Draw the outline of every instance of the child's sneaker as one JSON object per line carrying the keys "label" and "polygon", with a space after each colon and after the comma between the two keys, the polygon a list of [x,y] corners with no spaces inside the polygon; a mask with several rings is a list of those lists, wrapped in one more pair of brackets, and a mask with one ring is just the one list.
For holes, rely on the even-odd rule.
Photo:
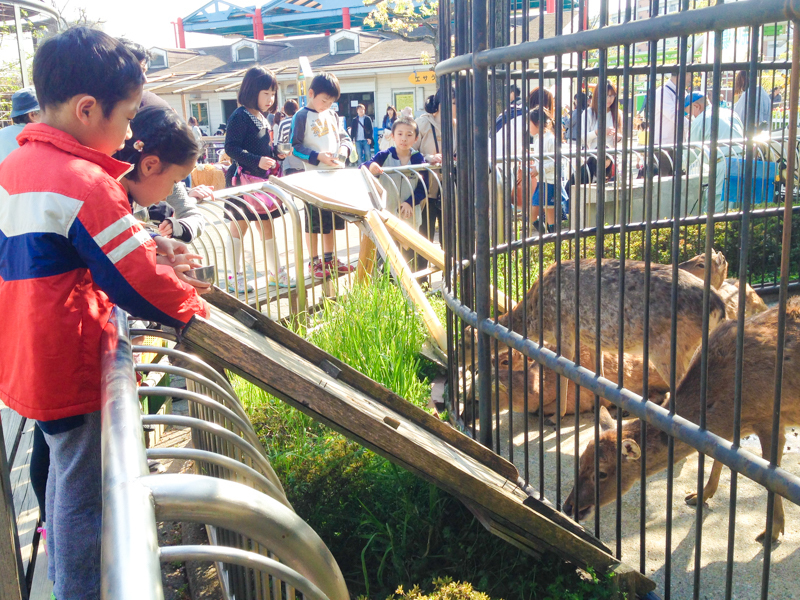
{"label": "child's sneaker", "polygon": [[312,260],[309,264],[309,271],[312,275],[315,280],[322,280],[331,276],[332,273],[329,267],[329,263],[324,263],[321,259],[316,259]]}
{"label": "child's sneaker", "polygon": [[249,283],[245,284],[245,280],[243,274],[239,274],[236,276],[235,283],[233,276],[228,276],[227,286],[228,292],[233,293],[244,294],[246,290],[246,292],[250,293],[254,292],[253,286]]}
{"label": "child's sneaker", "polygon": [[348,274],[356,270],[356,268],[350,265],[343,262],[337,258],[333,260],[326,262],[326,266],[330,273],[336,272],[340,275]]}
{"label": "child's sneaker", "polygon": [[296,281],[292,278],[290,278],[287,271],[285,267],[280,267],[279,271],[277,276],[276,276],[270,272],[268,277],[271,287],[276,285],[280,288],[294,288],[296,285]]}

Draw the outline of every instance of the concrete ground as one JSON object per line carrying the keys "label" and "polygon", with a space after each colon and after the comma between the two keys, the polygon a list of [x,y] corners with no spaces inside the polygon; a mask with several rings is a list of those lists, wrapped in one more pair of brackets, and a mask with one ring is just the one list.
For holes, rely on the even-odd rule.
{"label": "concrete ground", "polygon": [[[738,484],[733,575],[733,599],[743,600],[760,599],[764,549],[754,538],[765,528],[767,492],[762,488],[740,474]],[[698,459],[696,454],[674,465],[674,478],[672,544],[669,550],[672,556],[671,581],[672,599],[691,598],[693,594],[695,562],[696,509],[683,501],[686,494],[697,489]],[[702,555],[700,574],[700,598],[714,600],[724,597],[727,559],[731,471],[724,467],[718,491],[703,510]],[[645,537],[644,546],[645,573],[657,583],[658,594],[663,594],[665,582],[667,471],[648,478],[644,526]],[[770,576],[769,598],[782,599],[800,598],[800,589],[795,578],[800,571],[800,507],[785,501],[786,533],[773,548]],[[501,454],[509,459],[509,450],[513,449],[512,461],[524,478],[524,449],[527,442],[529,454],[529,480],[534,489],[539,490],[540,441],[538,416],[530,415],[526,435],[523,413],[501,413]],[[638,482],[622,499],[621,549],[623,561],[637,568],[640,561],[640,486]],[[559,500],[562,504],[572,487],[574,478],[574,416],[569,416],[561,430],[560,449],[561,495]],[[555,427],[545,426],[543,443],[545,496],[553,503],[557,502],[556,485],[558,446]],[[800,476],[800,438],[794,428],[789,428],[782,467],[792,473]],[[600,510],[600,539],[614,551],[615,546],[616,507],[612,503]],[[593,414],[582,415],[578,434],[581,453],[593,436]],[[753,435],[742,445],[760,455],[760,445]],[[509,449],[509,416],[513,424],[513,446]],[[705,476],[710,472],[711,460],[705,458]],[[584,523],[594,533],[594,519]]]}

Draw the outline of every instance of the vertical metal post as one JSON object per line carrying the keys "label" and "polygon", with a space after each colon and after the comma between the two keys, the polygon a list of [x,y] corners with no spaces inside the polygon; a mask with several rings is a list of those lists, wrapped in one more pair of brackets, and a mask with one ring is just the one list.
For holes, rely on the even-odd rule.
{"label": "vertical metal post", "polygon": [[[475,216],[476,244],[475,262],[476,280],[476,292],[474,300],[479,322],[488,319],[490,315],[490,295],[489,291],[490,273],[490,232],[488,216],[489,189],[488,134],[491,128],[487,124],[488,106],[488,72],[486,68],[476,66],[473,70],[473,132],[474,180],[473,197]],[[489,336],[479,331],[478,337],[479,407],[480,442],[491,449],[492,439],[491,396],[491,365]],[[476,0],[473,4],[472,25],[472,46],[473,55],[487,49],[487,0]]]}
{"label": "vertical metal post", "polygon": [[17,44],[20,66],[21,76],[23,87],[28,87],[30,84],[27,69],[27,63],[24,52],[23,43],[23,32],[20,8],[16,3],[13,7],[14,9],[14,15],[16,35]]}
{"label": "vertical metal post", "polygon": [[2,419],[0,419],[0,597],[4,600],[27,600],[28,596],[20,550],[10,478],[10,467],[5,450],[5,443],[2,428]]}

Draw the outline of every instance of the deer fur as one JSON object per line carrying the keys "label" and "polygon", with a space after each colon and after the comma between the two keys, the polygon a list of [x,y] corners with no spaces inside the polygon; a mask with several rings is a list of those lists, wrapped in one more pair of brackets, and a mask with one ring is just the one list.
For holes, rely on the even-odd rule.
{"label": "deer fur", "polygon": [[[778,439],[772,439],[772,416],[775,387],[775,366],[778,331],[778,307],[773,308],[746,320],[744,326],[741,429],[742,437],[754,433],[759,436],[763,457],[768,460],[773,442],[777,444],[779,465],[785,442],[785,426],[800,425],[800,298],[794,297],[787,304],[780,425]],[[729,440],[733,437],[733,406],[735,378],[737,322],[727,321],[710,334],[708,346],[708,387],[706,421],[708,430]],[[584,520],[594,513],[595,482],[594,467],[595,453],[599,454],[599,494],[601,506],[608,504],[616,498],[616,459],[617,431],[607,412],[601,410],[603,429],[597,448],[592,438],[579,459],[579,496],[572,490],[564,505],[564,511],[578,520]],[[640,467],[642,422],[637,419],[624,423],[622,431],[621,491],[624,495],[639,479]],[[701,360],[698,352],[676,390],[675,405],[677,414],[695,423],[699,423]],[[652,476],[668,466],[668,436],[653,426],[645,425],[647,429],[647,475]],[[774,542],[784,530],[784,514],[781,496],[776,495],[773,526],[770,536]],[[722,464],[715,462],[702,495],[703,503],[713,496],[718,486]],[[674,445],[674,461],[678,462],[695,452],[694,448],[676,439]],[[691,505],[699,501],[694,493],[685,498]],[[767,532],[763,532],[755,539],[763,541]]]}

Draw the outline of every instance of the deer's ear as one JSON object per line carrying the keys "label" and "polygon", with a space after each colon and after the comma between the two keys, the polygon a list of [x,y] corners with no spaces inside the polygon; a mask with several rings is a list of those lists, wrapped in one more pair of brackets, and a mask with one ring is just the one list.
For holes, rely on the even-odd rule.
{"label": "deer's ear", "polygon": [[614,420],[611,416],[608,410],[605,406],[601,406],[598,417],[600,427],[601,431],[608,431],[614,429],[616,424]]}
{"label": "deer's ear", "polygon": [[638,444],[634,440],[628,439],[623,439],[621,443],[621,447],[622,455],[625,460],[632,461],[638,460],[641,456],[641,450]]}

